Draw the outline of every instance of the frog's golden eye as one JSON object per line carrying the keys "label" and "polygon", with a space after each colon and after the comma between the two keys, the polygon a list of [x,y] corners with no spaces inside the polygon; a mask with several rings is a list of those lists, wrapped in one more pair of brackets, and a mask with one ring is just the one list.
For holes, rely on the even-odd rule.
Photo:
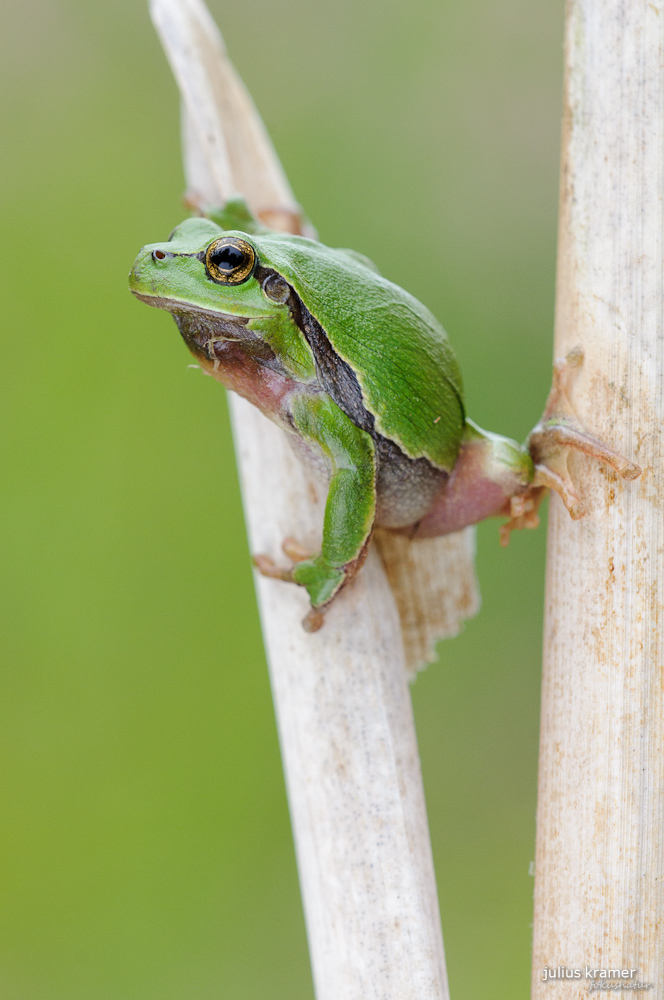
{"label": "frog's golden eye", "polygon": [[205,267],[210,278],[219,283],[230,285],[236,285],[244,282],[251,276],[256,262],[256,255],[252,246],[244,240],[234,237],[223,237],[214,241],[208,248],[205,254]]}

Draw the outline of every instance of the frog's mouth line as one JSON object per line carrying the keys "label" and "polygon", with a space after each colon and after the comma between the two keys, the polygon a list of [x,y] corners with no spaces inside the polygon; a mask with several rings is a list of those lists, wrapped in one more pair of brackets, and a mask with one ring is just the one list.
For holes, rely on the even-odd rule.
{"label": "frog's mouth line", "polygon": [[[224,322],[246,324],[257,317],[249,316],[245,317],[205,308],[180,300],[141,292],[131,289],[133,295],[143,302],[151,306],[163,309],[175,314],[185,315],[192,314],[215,323]],[[260,320],[271,320],[275,317],[271,315],[260,316]]]}

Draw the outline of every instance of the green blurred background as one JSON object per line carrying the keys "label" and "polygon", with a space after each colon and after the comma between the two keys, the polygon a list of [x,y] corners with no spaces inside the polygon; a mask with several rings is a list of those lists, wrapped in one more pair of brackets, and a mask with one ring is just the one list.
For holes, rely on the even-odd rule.
{"label": "green blurred background", "polygon": [[[125,277],[140,245],[164,238],[182,216],[177,94],[142,0],[10,0],[2,9],[2,292],[1,621],[0,998],[15,1000],[312,1000],[312,989],[284,787],[223,391],[195,370],[170,318],[131,299]],[[522,439],[539,416],[548,387],[551,355],[562,52],[563,0],[445,0],[235,3],[211,0],[233,58],[257,102],[297,194],[327,243],[356,247],[433,309],[450,332],[464,371],[469,412],[481,425]],[[528,996],[539,683],[545,533],[524,533],[501,551],[493,521],[478,530],[478,564],[484,608],[413,687],[453,1000]]]}

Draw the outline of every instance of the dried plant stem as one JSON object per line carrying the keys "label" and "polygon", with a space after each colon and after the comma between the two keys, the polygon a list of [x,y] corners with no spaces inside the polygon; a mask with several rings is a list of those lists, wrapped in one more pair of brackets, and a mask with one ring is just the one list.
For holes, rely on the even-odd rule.
{"label": "dried plant stem", "polygon": [[[567,8],[565,109],[556,330],[556,356],[580,344],[586,358],[575,387],[575,405],[588,427],[641,464],[645,473],[637,483],[627,484],[579,457],[578,474],[595,513],[574,524],[555,497],[551,503],[536,867],[533,997],[583,998],[594,980],[586,977],[586,969],[639,970],[625,981],[654,983],[650,997],[664,990],[664,699],[662,619],[664,592],[664,460],[661,429],[664,421],[664,342],[662,337],[664,206],[664,12],[659,1],[569,0]],[[558,983],[544,982],[543,967],[581,969],[581,976]]]}
{"label": "dried plant stem", "polygon": [[[257,587],[280,735],[316,991],[317,1000],[443,1000],[448,994],[435,882],[418,755],[396,607],[379,558],[373,551],[351,591],[343,593],[329,612],[323,629],[311,636],[298,625],[307,608],[306,596],[294,586],[259,577]],[[278,540],[295,531],[300,540],[315,545],[323,513],[297,460],[283,448],[283,434],[245,401],[235,397],[232,408],[250,539],[253,549],[279,556]]]}
{"label": "dried plant stem", "polygon": [[[446,1000],[448,992],[435,881],[399,615],[381,560],[374,548],[357,580],[333,605],[320,632],[307,635],[299,625],[306,610],[306,595],[294,586],[258,577],[257,588],[281,741],[316,990],[317,1000]],[[190,196],[196,203],[220,204],[236,192],[244,195],[255,212],[288,225],[298,208],[258,115],[226,55],[223,44],[202,0],[151,0],[151,12],[182,93],[184,157]],[[289,535],[315,548],[322,523],[321,497],[291,452],[285,435],[242,399],[230,397],[251,549],[281,559],[280,544]],[[405,616],[410,663],[428,657],[433,640],[458,630],[460,620],[474,611],[477,603],[472,565],[472,535],[464,534],[415,548],[408,559],[388,545],[385,554],[396,595],[405,594],[409,602]],[[440,579],[454,581],[449,595],[441,590]],[[418,589],[407,582],[422,569]]]}

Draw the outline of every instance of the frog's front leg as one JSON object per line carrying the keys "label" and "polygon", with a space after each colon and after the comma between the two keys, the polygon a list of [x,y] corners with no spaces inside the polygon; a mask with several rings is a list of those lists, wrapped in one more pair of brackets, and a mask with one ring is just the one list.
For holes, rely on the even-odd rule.
{"label": "frog's front leg", "polygon": [[374,443],[369,434],[355,426],[326,393],[296,395],[291,404],[291,415],[297,433],[326,458],[330,471],[330,481],[325,511],[321,553],[311,556],[289,538],[283,547],[295,564],[290,569],[281,569],[268,557],[261,555],[254,557],[255,566],[265,575],[297,583],[306,589],[311,603],[311,610],[302,623],[308,631],[315,631],[323,624],[323,610],[355,575],[365,560],[376,512],[376,465]]}

